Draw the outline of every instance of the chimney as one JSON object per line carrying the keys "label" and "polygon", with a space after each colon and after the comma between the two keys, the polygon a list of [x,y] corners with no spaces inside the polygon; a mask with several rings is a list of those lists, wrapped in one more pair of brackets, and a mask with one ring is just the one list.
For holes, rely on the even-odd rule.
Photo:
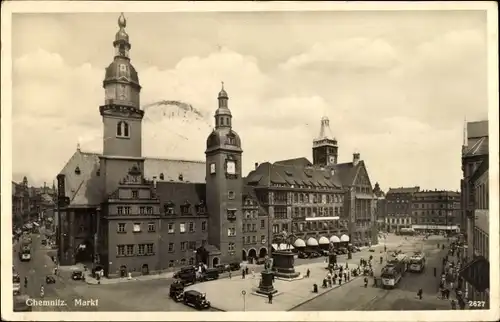
{"label": "chimney", "polygon": [[359,163],[360,159],[360,153],[353,153],[353,165],[355,166]]}
{"label": "chimney", "polygon": [[43,191],[44,194],[47,193],[47,189],[46,182],[44,182]]}
{"label": "chimney", "polygon": [[257,170],[259,163],[255,162],[254,164],[255,170],[256,168]]}
{"label": "chimney", "polygon": [[181,174],[179,174],[179,178],[178,176],[179,181],[183,181],[183,175]]}

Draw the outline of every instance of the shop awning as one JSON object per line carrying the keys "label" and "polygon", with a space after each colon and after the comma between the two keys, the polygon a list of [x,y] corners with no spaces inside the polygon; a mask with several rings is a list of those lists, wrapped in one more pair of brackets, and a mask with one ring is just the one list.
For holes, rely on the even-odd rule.
{"label": "shop awning", "polygon": [[320,245],[328,245],[330,243],[329,239],[323,236],[318,240],[320,241],[318,241]]}
{"label": "shop awning", "polygon": [[338,243],[340,242],[340,238],[339,237],[334,235],[334,237],[333,235],[330,239],[330,242],[334,243]]}
{"label": "shop awning", "polygon": [[281,243],[283,244],[279,244],[279,250],[290,250],[295,248],[292,245],[288,244]]}
{"label": "shop awning", "polygon": [[306,245],[309,246],[317,246],[319,245],[317,240],[315,238],[311,237],[307,240]]}
{"label": "shop awning", "polygon": [[294,242],[294,246],[297,247],[306,247],[306,243],[303,241],[305,240],[303,240],[299,238],[300,239],[298,239]]}
{"label": "shop awning", "polygon": [[340,241],[343,242],[349,242],[350,238],[349,240],[349,236],[348,236],[344,234],[344,235],[341,236]]}
{"label": "shop awning", "polygon": [[278,250],[278,245],[276,244],[272,244],[272,248],[275,250]]}

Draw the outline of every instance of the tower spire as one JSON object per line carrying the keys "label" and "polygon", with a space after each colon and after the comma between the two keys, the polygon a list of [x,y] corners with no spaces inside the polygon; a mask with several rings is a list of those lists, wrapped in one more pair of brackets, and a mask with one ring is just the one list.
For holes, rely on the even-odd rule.
{"label": "tower spire", "polygon": [[324,166],[337,164],[338,150],[337,140],[333,136],[329,124],[329,120],[327,116],[322,116],[321,121],[319,136],[313,140],[313,164],[319,166]]}
{"label": "tower spire", "polygon": [[465,115],[464,117],[463,134],[463,146],[466,147],[468,146],[468,137],[467,128],[467,120]]}

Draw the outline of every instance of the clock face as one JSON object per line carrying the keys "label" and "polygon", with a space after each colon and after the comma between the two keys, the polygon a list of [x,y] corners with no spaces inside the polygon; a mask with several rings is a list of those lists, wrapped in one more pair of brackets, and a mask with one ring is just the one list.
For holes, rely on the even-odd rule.
{"label": "clock face", "polygon": [[210,173],[213,174],[216,172],[215,163],[211,163],[213,164],[210,164]]}
{"label": "clock face", "polygon": [[333,156],[330,156],[329,158],[329,162],[332,163],[334,163],[335,159]]}
{"label": "clock face", "polygon": [[235,174],[236,169],[235,168],[235,162],[233,161],[227,161],[227,173],[230,174]]}

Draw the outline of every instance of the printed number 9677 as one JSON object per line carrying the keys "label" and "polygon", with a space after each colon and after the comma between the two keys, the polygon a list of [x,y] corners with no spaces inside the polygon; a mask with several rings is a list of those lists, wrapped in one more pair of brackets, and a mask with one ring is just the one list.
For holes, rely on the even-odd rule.
{"label": "printed number 9677", "polygon": [[485,301],[469,301],[468,304],[469,307],[472,307],[481,308],[485,306]]}

